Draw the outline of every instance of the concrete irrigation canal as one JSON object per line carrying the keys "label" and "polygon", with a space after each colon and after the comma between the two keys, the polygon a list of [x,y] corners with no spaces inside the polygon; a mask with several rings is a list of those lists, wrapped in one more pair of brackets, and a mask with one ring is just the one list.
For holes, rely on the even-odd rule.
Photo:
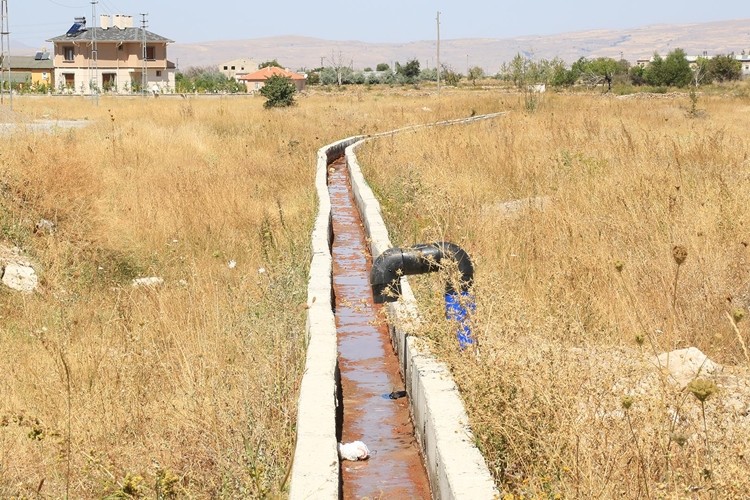
{"label": "concrete irrigation canal", "polygon": [[[393,249],[375,197],[361,173],[354,150],[365,141],[426,126],[418,126],[368,137],[350,137],[319,149],[316,178],[319,209],[312,235],[312,259],[308,284],[307,353],[298,406],[297,441],[291,475],[290,499],[408,498],[454,498],[491,499],[500,496],[485,463],[474,442],[458,390],[447,367],[435,359],[413,334],[419,316],[407,277],[400,278],[400,299],[380,306],[374,303],[370,279],[372,260]],[[498,117],[500,113],[435,123],[427,126],[455,125]],[[424,245],[429,254],[449,248]],[[380,307],[386,308],[389,324],[384,324]]]}
{"label": "concrete irrigation canal", "polygon": [[429,498],[429,485],[414,435],[407,402],[405,396],[397,358],[391,344],[387,326],[380,321],[375,306],[368,277],[371,265],[360,217],[351,192],[345,158],[341,157],[329,166],[329,190],[332,208],[333,246],[333,283],[335,298],[335,313],[338,335],[339,361],[343,410],[340,441],[346,443],[363,439],[373,454],[367,461],[342,461],[343,498],[381,497],[390,498]]}

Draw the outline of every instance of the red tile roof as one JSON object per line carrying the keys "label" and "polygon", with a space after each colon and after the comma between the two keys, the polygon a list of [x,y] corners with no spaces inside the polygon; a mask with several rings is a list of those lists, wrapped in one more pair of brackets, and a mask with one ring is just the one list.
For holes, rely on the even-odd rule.
{"label": "red tile roof", "polygon": [[305,76],[274,66],[269,66],[252,73],[237,77],[238,80],[247,81],[264,81],[272,76],[277,75],[287,77],[293,80],[306,80]]}

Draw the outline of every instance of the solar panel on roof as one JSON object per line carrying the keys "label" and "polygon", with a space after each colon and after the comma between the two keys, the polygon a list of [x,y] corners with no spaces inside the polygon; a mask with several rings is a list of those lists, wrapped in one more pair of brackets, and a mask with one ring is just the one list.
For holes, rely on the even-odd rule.
{"label": "solar panel on roof", "polygon": [[81,31],[82,31],[82,24],[77,22],[72,25],[72,27],[67,31],[66,36],[70,37],[75,36]]}

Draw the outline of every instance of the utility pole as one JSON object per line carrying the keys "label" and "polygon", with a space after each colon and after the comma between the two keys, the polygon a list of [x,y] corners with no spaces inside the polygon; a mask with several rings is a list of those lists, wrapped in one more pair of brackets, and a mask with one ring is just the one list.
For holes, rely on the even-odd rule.
{"label": "utility pole", "polygon": [[10,57],[10,52],[8,16],[8,9],[7,0],[2,0],[0,7],[0,104],[5,104],[6,83],[7,81],[7,91],[9,98],[9,106],[12,111],[12,85]]}
{"label": "utility pole", "polygon": [[440,11],[437,11],[437,15],[436,19],[437,25],[437,59],[436,57],[437,65],[437,90],[438,96],[440,95],[441,83],[440,72],[441,74],[440,57]]}
{"label": "utility pole", "polygon": [[90,89],[94,98],[98,102],[99,85],[98,82],[98,52],[96,28],[97,24],[96,17],[96,5],[98,4],[98,0],[91,0],[92,10],[92,48],[90,62]]}
{"label": "utility pole", "polygon": [[144,97],[147,95],[146,90],[148,83],[148,78],[147,74],[148,70],[147,57],[147,44],[146,29],[148,25],[147,20],[148,13],[141,13],[142,19],[141,25],[142,31],[142,71],[141,92]]}

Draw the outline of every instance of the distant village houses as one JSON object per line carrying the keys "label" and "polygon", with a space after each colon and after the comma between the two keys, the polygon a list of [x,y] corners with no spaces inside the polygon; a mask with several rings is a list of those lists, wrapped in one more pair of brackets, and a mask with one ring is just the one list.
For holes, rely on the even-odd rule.
{"label": "distant village houses", "polygon": [[[750,53],[744,50],[742,50],[740,54],[731,54],[741,65],[742,78],[746,79],[750,78]],[[692,69],[695,69],[699,58],[711,58],[706,51],[700,56],[691,55],[685,56]],[[637,59],[636,65],[645,68],[655,59],[653,57]]]}
{"label": "distant village houses", "polygon": [[242,76],[258,71],[258,63],[251,59],[236,59],[234,60],[225,62],[219,65],[219,71],[229,79],[237,79]]}
{"label": "distant village houses", "polygon": [[11,78],[11,83],[22,87],[25,85],[36,87],[46,86],[50,90],[54,89],[54,65],[52,59],[51,54],[45,51],[39,51],[33,56],[9,56],[9,67],[13,69],[10,74]]}
{"label": "distant village houses", "polygon": [[741,54],[735,57],[741,62],[742,66],[742,74],[743,78],[750,78],[750,55],[743,50]]}
{"label": "distant village houses", "polygon": [[174,92],[176,66],[167,59],[167,45],[174,41],[141,28],[133,27],[133,16],[119,15],[101,15],[99,27],[87,28],[85,18],[78,18],[67,33],[47,40],[54,44],[54,80],[57,91],[85,94],[100,92],[126,93],[145,89],[151,92]]}
{"label": "distant village houses", "polygon": [[303,91],[306,87],[306,76],[281,68],[274,66],[269,66],[255,72],[237,78],[237,80],[245,83],[247,88],[247,92],[252,93],[260,90],[269,78],[275,75],[281,76],[289,78],[294,84],[298,92]]}

